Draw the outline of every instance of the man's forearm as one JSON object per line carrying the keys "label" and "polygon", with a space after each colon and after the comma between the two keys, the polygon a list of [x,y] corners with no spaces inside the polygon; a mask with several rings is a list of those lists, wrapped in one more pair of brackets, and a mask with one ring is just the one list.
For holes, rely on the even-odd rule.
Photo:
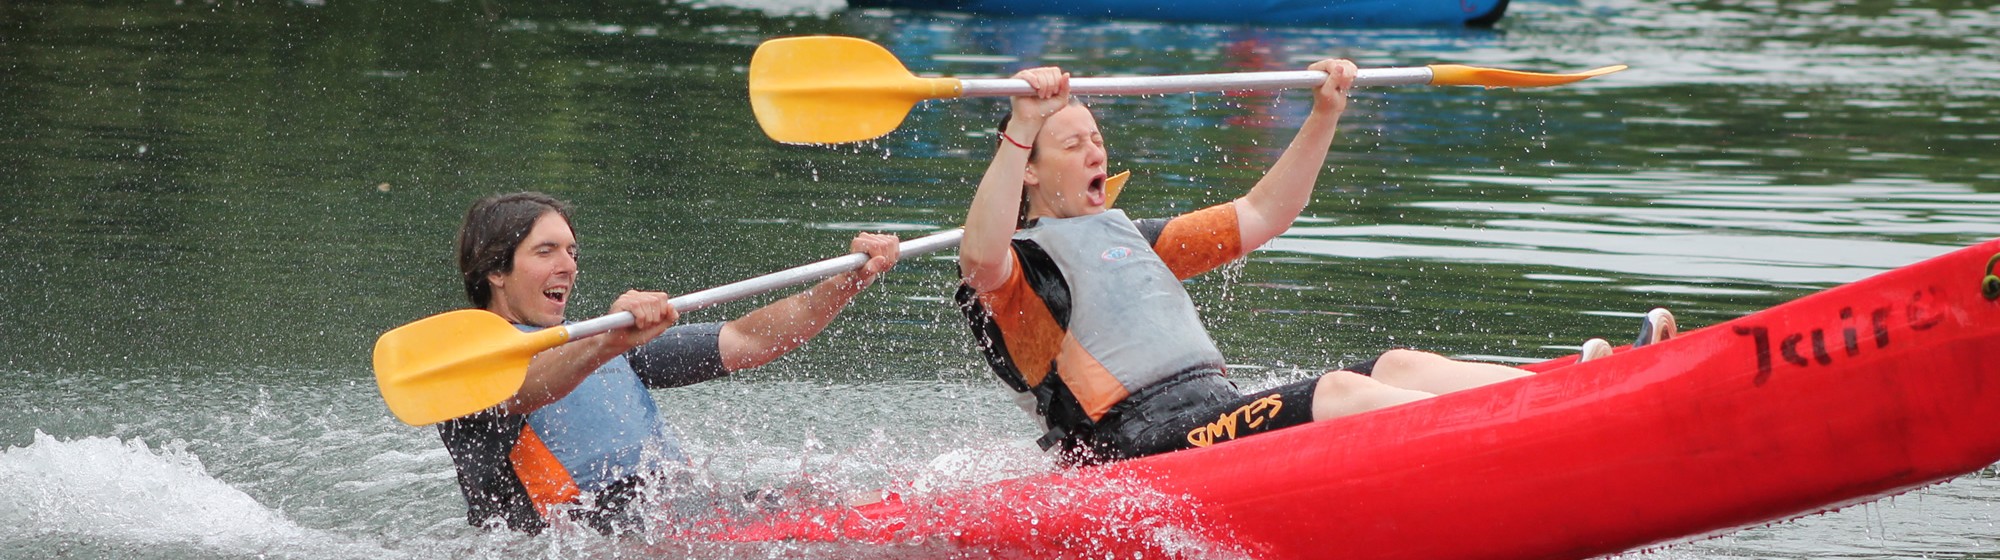
{"label": "man's forearm", "polygon": [[853,272],[831,277],[802,292],[762,307],[726,324],[720,336],[721,351],[725,368],[735,371],[763,365],[802,345],[825,328],[864,287]]}

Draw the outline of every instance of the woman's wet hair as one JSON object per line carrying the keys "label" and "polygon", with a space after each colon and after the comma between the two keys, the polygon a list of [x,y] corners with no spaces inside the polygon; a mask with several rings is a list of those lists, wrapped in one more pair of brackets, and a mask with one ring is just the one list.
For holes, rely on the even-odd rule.
{"label": "woman's wet hair", "polygon": [[474,307],[485,308],[493,295],[488,276],[495,273],[504,274],[511,272],[515,252],[542,215],[551,212],[558,213],[567,224],[570,218],[570,205],[540,192],[521,192],[484,197],[477,201],[468,209],[457,237],[457,260],[467,298]]}
{"label": "woman's wet hair", "polygon": [[[1027,227],[1028,221],[1027,215],[1030,207],[1028,192],[1024,186],[1017,215],[1016,229],[1023,229]],[[1000,134],[1005,134],[1012,115],[1011,108],[1004,112],[999,121],[997,127]],[[1039,147],[1033,143],[1034,138],[1026,139],[1029,143],[1028,161],[1032,163],[1036,161]],[[1084,106],[1083,100],[1076,96],[1070,96],[1067,106]]]}

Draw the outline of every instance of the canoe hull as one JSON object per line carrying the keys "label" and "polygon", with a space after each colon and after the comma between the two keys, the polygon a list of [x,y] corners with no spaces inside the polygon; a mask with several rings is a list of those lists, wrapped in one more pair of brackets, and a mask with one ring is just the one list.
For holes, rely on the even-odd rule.
{"label": "canoe hull", "polygon": [[1539,375],[1360,415],[1307,425],[1210,447],[858,508],[795,512],[765,519],[722,522],[703,529],[704,538],[836,540],[894,543],[946,539],[961,546],[1032,553],[1170,552],[1192,540],[1270,558],[1537,558],[1598,556],[1816,513],[1951,479],[2000,462],[2000,304],[1981,293],[2000,250],[1995,240],[1655,344],[1579,365],[1570,357],[1531,366]]}

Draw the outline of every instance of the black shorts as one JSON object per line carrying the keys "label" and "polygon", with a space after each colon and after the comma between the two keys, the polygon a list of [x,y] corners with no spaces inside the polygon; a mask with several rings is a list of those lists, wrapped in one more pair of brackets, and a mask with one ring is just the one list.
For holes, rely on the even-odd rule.
{"label": "black shorts", "polygon": [[1203,372],[1170,380],[1141,391],[1118,404],[1098,422],[1090,437],[1090,448],[1095,457],[1081,458],[1081,462],[1099,462],[1126,459],[1210,445],[1312,421],[1312,401],[1318,377],[1244,395],[1228,380],[1215,372]]}

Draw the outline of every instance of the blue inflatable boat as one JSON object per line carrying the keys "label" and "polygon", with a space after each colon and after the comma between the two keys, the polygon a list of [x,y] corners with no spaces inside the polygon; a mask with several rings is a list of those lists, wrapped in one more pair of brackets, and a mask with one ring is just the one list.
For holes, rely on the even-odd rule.
{"label": "blue inflatable boat", "polygon": [[1366,27],[1434,26],[1490,26],[1503,16],[1509,0],[849,0],[850,7],[864,8],[875,7],[955,11],[1008,16],[1035,16],[1046,15],[1089,18],[1284,25]]}

